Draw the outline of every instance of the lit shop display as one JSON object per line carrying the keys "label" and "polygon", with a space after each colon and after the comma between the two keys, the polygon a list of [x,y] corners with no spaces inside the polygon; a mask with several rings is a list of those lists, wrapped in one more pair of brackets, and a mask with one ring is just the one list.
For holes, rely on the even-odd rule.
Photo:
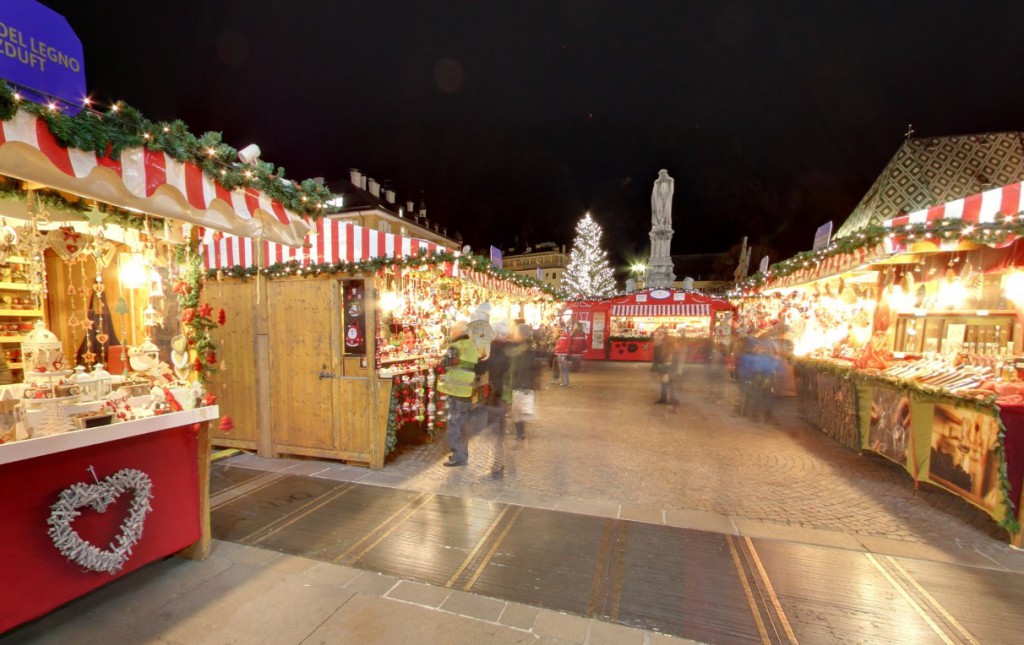
{"label": "lit shop display", "polygon": [[917,481],[929,482],[960,496],[987,512],[1019,542],[1024,458],[1024,329],[1021,325],[1024,299],[1024,227],[1020,222],[1022,185],[1015,184],[891,220],[823,249],[775,266],[773,275],[755,277],[759,287],[739,299],[740,329],[753,334],[771,334],[792,339],[799,411],[804,418],[847,446],[874,452],[902,466]]}
{"label": "lit shop display", "polygon": [[[428,439],[444,426],[444,398],[437,390],[440,360],[455,321],[469,321],[474,310],[485,302],[491,306],[490,321],[523,319],[534,327],[549,323],[556,312],[554,298],[528,279],[495,269],[486,259],[453,252],[425,241],[367,229],[345,221],[326,219],[316,222],[307,250],[227,236],[204,244],[204,257],[210,278],[218,281],[210,296],[217,305],[253,313],[233,327],[237,336],[233,346],[247,348],[226,356],[241,374],[252,374],[256,384],[232,378],[229,371],[216,384],[232,394],[224,397],[224,407],[237,423],[231,435],[213,432],[214,444],[253,450],[262,455],[293,454],[335,459],[380,469],[400,437]],[[259,417],[259,401],[270,401],[269,414]]]}
{"label": "lit shop display", "polygon": [[573,322],[581,322],[588,335],[588,348],[583,358],[634,361],[653,361],[653,336],[656,330],[664,330],[691,342],[694,346],[713,340],[724,343],[729,337],[734,306],[726,300],[692,291],[668,289],[654,289],[599,301],[577,302],[569,304],[563,315]]}
{"label": "lit shop display", "polygon": [[0,565],[6,583],[0,591],[0,633],[151,562],[179,551],[201,560],[209,554],[209,425],[226,433],[234,423],[218,407],[217,375],[225,373],[232,311],[213,304],[200,253],[203,232],[255,233],[283,244],[300,244],[308,227],[293,207],[303,198],[317,204],[318,195],[292,186],[286,200],[280,180],[245,179],[254,172],[225,162],[237,153],[211,135],[197,139],[181,124],[154,124],[121,103],[105,111],[66,116],[60,106],[31,104],[0,82],[0,343],[7,369],[0,372],[9,383],[0,386],[0,486],[15,493],[0,498]]}

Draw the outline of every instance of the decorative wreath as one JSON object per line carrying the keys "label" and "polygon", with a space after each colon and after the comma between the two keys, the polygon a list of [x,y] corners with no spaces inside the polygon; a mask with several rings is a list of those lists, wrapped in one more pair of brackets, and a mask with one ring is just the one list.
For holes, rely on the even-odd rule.
{"label": "decorative wreath", "polygon": [[[114,574],[121,570],[131,554],[132,549],[142,537],[144,521],[151,509],[152,482],[148,475],[136,469],[123,469],[94,484],[76,483],[61,492],[57,501],[52,507],[47,523],[50,527],[48,533],[55,547],[69,560],[89,570]],[[121,524],[119,533],[107,549],[102,549],[83,539],[70,525],[80,515],[82,507],[90,507],[102,514],[119,496],[130,490],[135,493],[127,516]]]}

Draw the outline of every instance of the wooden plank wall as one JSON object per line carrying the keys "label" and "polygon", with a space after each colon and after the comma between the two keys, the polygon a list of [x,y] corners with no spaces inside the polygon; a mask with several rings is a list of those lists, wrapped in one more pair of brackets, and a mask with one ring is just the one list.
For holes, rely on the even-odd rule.
{"label": "wooden plank wall", "polygon": [[258,311],[256,304],[256,279],[249,279],[244,281],[234,280],[219,282],[212,280],[207,281],[202,300],[209,303],[216,311],[221,308],[225,310],[227,322],[224,326],[211,330],[211,335],[219,345],[219,358],[227,368],[223,371],[215,373],[208,386],[208,391],[216,395],[222,414],[230,415],[236,427],[229,433],[223,433],[215,425],[210,429],[213,445],[256,450],[259,438],[258,415],[259,402],[256,386],[256,318]]}

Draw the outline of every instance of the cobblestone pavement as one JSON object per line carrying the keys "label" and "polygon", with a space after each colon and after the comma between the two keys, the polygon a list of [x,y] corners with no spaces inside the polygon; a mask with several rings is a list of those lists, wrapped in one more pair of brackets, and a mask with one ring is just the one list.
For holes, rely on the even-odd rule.
{"label": "cobblestone pavement", "polygon": [[385,475],[411,488],[467,488],[485,497],[568,498],[656,508],[713,513],[736,522],[751,521],[923,544],[949,550],[994,554],[1009,551],[1000,529],[981,512],[951,494],[935,490],[915,490],[911,478],[896,466],[840,445],[798,419],[792,398],[776,401],[776,424],[759,424],[734,414],[735,385],[724,384],[719,403],[708,391],[701,366],[693,366],[682,389],[682,403],[675,414],[665,405],[654,405],[658,389],[646,364],[587,363],[583,372],[573,374],[569,389],[546,384],[538,394],[538,418],[527,425],[527,446],[507,452],[506,476],[494,482],[489,474],[494,456],[493,440],[481,433],[472,439],[469,467],[447,468],[440,464],[448,455],[443,434],[430,444],[402,445],[385,466]]}

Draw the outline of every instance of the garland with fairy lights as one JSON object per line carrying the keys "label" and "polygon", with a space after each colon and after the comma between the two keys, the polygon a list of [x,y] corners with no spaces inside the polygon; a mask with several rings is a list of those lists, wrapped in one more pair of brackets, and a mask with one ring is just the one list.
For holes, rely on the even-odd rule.
{"label": "garland with fairy lights", "polygon": [[1003,244],[1011,238],[1024,237],[1024,219],[1017,214],[1000,214],[994,222],[978,223],[955,219],[943,219],[893,228],[875,225],[866,227],[859,232],[832,242],[828,247],[815,251],[806,251],[797,254],[787,260],[771,265],[767,274],[757,273],[738,285],[738,289],[755,289],[762,286],[769,280],[785,277],[809,268],[833,256],[849,254],[864,248],[873,248],[887,239],[902,240],[906,242],[931,242],[940,243],[956,239],[990,246]]}
{"label": "garland with fairy lights", "polygon": [[201,384],[206,384],[214,371],[218,370],[218,343],[210,336],[210,329],[226,324],[226,314],[223,308],[218,310],[215,318],[211,304],[199,302],[204,282],[204,274],[202,256],[197,252],[199,244],[198,239],[176,248],[176,258],[178,265],[184,269],[172,286],[173,291],[178,297],[180,321],[184,329],[188,347],[195,352],[192,368]]}
{"label": "garland with fairy lights", "polygon": [[190,162],[201,168],[204,174],[228,190],[245,187],[251,187],[279,202],[286,208],[315,219],[325,215],[325,204],[334,197],[327,188],[311,179],[298,182],[285,180],[285,170],[265,161],[249,165],[236,163],[238,150],[223,142],[221,132],[208,132],[196,138],[183,121],[155,122],[148,120],[136,109],[122,102],[113,103],[105,113],[92,109],[87,100],[86,107],[73,116],[63,113],[55,100],[44,106],[23,99],[18,91],[0,80],[0,121],[12,120],[20,109],[41,119],[62,146],[96,153],[117,160],[124,150],[143,148],[167,154],[178,162]]}
{"label": "garland with fairy lights", "polygon": [[427,252],[421,249],[418,254],[404,257],[379,257],[353,262],[342,261],[330,263],[303,264],[296,260],[280,263],[275,263],[263,268],[237,266],[208,270],[207,277],[249,278],[259,274],[269,278],[345,274],[349,275],[374,274],[386,269],[404,269],[425,266],[431,269],[437,269],[445,264],[458,264],[461,269],[471,269],[482,274],[515,284],[520,287],[534,289],[548,296],[559,298],[558,291],[534,278],[494,267],[489,259],[475,255],[457,255],[450,251]]}

